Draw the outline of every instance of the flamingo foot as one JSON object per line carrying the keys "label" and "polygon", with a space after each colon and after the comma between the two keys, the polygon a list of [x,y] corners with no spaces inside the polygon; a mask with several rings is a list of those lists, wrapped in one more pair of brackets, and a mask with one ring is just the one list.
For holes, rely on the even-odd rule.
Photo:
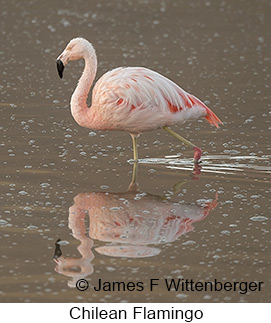
{"label": "flamingo foot", "polygon": [[195,146],[194,148],[193,146],[194,152],[194,162],[198,164],[199,162],[200,164],[200,159],[202,154],[202,150],[199,148]]}

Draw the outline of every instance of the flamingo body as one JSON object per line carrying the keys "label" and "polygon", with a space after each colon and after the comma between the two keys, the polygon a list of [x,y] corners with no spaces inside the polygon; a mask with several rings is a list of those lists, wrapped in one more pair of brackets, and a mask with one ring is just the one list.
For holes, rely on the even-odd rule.
{"label": "flamingo body", "polygon": [[92,104],[98,117],[96,124],[96,129],[103,130],[119,130],[137,134],[158,129],[167,126],[184,123],[185,121],[199,118],[208,115],[209,110],[202,102],[186,92],[176,84],[167,78],[152,70],[142,67],[128,67],[124,68],[120,67],[106,73],[100,78],[93,89]]}
{"label": "flamingo body", "polygon": [[[106,73],[98,80],[93,89],[92,100],[92,106],[88,109],[86,103],[87,97],[96,74],[97,66],[97,60],[94,48],[88,41],[82,38],[74,38],[67,46],[57,60],[57,65],[60,77],[62,77],[64,68],[69,60],[75,60],[83,58],[85,61],[85,68],[71,99],[71,108],[72,114],[75,120],[79,125],[96,130],[116,130],[129,132],[133,137],[145,132],[163,128],[168,131],[167,127],[176,124],[181,124],[187,121],[203,117],[211,124],[217,127],[219,123],[223,123],[219,119],[204,103],[194,96],[188,93],[172,81],[158,73],[149,69],[142,67],[120,67],[112,70]],[[178,135],[178,138],[194,148],[196,159],[200,158],[201,150],[188,141]],[[135,151],[136,145],[133,140]],[[174,135],[172,130],[169,132]],[[137,153],[133,155],[137,157]]]}

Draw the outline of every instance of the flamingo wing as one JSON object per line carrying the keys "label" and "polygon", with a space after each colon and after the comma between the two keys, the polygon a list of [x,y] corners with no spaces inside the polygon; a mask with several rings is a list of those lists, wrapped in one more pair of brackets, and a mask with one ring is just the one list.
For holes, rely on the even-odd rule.
{"label": "flamingo wing", "polygon": [[218,127],[218,123],[221,123],[217,116],[202,102],[198,99],[184,90],[172,81],[158,73],[149,69],[142,67],[120,67],[108,72],[101,77],[96,84],[93,90],[93,96],[92,100],[102,108],[110,109],[110,111],[118,111],[127,114],[132,112],[140,114],[139,111],[147,116],[148,113],[159,114],[168,120],[173,120],[166,123],[176,123],[198,118],[204,116],[208,122]]}

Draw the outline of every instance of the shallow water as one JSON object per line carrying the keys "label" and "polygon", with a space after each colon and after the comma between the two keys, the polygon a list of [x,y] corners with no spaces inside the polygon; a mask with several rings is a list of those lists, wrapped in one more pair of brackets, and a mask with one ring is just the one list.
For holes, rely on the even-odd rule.
{"label": "shallow water", "polygon": [[[266,0],[252,1],[101,1],[78,1],[73,4],[63,0],[56,9],[54,1],[29,1],[4,1],[0,21],[2,34],[0,55],[2,75],[1,88],[1,185],[0,228],[1,232],[0,295],[2,302],[66,302],[77,301],[100,302],[271,302],[270,281],[270,82],[270,2]],[[63,82],[57,78],[55,60],[69,39],[79,35],[91,40],[97,51],[99,63],[98,76],[114,67],[139,65],[152,68],[170,78],[206,102],[225,124],[218,131],[202,120],[187,124],[174,130],[200,146],[204,152],[201,165],[194,168],[192,161],[192,151],[161,130],[142,135],[139,140],[139,148],[138,191],[129,190],[133,167],[128,161],[132,158],[130,135],[121,133],[94,132],[80,127],[73,121],[69,111],[69,100],[83,66],[80,62],[71,64],[66,68]],[[265,282],[262,290],[242,294],[234,291],[206,292],[167,291],[162,282],[166,278],[180,278],[198,281],[250,281]],[[105,281],[143,282],[146,287],[143,291],[95,291],[91,288],[84,292],[77,291],[73,283],[84,276],[93,287],[100,278]],[[162,283],[151,293],[147,287],[150,278],[159,278]],[[55,241],[62,239],[57,248],[59,258],[54,261]]]}

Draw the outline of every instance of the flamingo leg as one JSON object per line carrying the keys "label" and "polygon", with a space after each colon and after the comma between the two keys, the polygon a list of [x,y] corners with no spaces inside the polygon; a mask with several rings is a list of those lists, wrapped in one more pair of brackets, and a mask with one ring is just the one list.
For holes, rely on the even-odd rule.
{"label": "flamingo leg", "polygon": [[133,162],[134,160],[133,166],[133,170],[131,184],[130,182],[129,189],[131,191],[137,191],[138,189],[137,179],[138,165],[138,156],[137,141],[138,135],[135,135],[131,134],[132,139],[133,143]]}
{"label": "flamingo leg", "polygon": [[137,137],[139,136],[131,134],[133,145],[133,156],[134,162],[137,162],[138,160],[138,156],[137,141]]}
{"label": "flamingo leg", "polygon": [[194,159],[195,163],[198,163],[200,159],[202,154],[202,150],[198,147],[196,146],[192,143],[175,132],[171,129],[166,126],[164,126],[163,129],[173,136],[187,145],[191,147],[193,147],[194,153]]}

